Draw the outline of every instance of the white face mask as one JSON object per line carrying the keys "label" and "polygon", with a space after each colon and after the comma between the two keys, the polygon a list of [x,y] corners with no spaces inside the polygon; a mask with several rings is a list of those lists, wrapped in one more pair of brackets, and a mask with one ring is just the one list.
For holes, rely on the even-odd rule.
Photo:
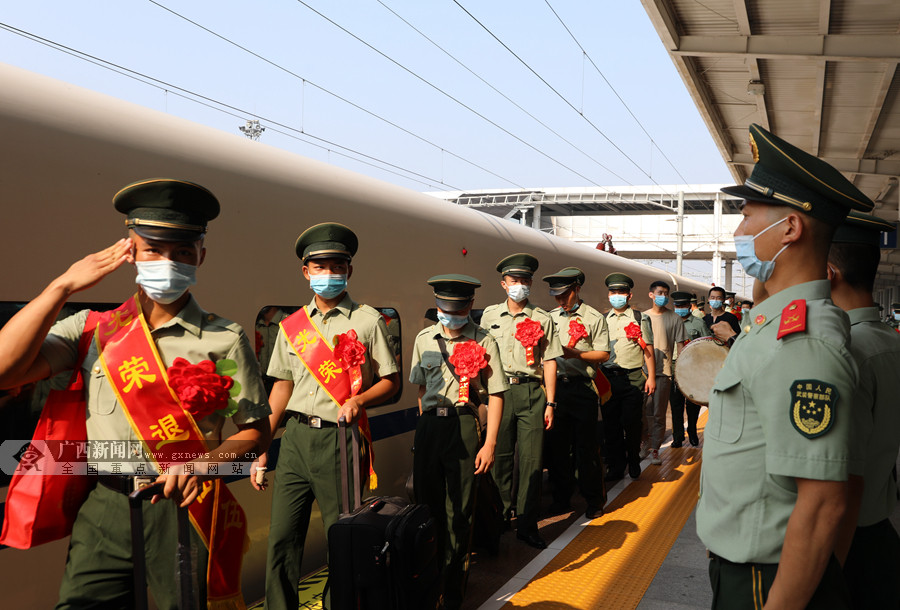
{"label": "white face mask", "polygon": [[530,296],[530,287],[523,284],[513,284],[508,287],[507,293],[510,299],[517,303],[524,301]]}
{"label": "white face mask", "polygon": [[155,302],[162,304],[172,303],[182,296],[190,287],[196,283],[196,266],[177,262],[166,259],[155,261],[139,261],[135,263],[137,271],[136,283],[140,285],[146,295]]}

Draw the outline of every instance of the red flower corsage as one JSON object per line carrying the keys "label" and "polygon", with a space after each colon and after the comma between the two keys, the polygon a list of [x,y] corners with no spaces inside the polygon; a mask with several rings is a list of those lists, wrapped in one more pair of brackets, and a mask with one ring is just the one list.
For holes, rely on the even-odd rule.
{"label": "red flower corsage", "polygon": [[570,320],[568,331],[570,339],[567,347],[572,348],[577,344],[580,339],[588,337],[588,333],[584,325],[576,318]]}
{"label": "red flower corsage", "polygon": [[456,373],[459,377],[459,402],[464,403],[469,402],[469,379],[476,377],[481,369],[485,368],[487,364],[485,357],[486,349],[473,340],[455,344],[453,353],[448,360],[454,367]]}
{"label": "red flower corsage", "polygon": [[360,367],[365,361],[366,346],[358,340],[358,336],[355,330],[351,329],[346,333],[338,334],[335,341],[334,354],[342,368],[349,372],[351,381],[351,395],[356,395],[361,388],[361,374]]}
{"label": "red flower corsage", "polygon": [[625,327],[626,334],[626,338],[630,340],[635,341],[639,344],[642,349],[646,349],[646,344],[642,337],[642,332],[639,325],[635,322],[632,322]]}
{"label": "red flower corsage", "polygon": [[173,363],[167,370],[170,388],[175,392],[185,409],[198,421],[218,410],[228,407],[230,391],[235,384],[231,376],[216,374],[216,364],[209,360],[204,360],[195,365],[183,358],[175,358]]}
{"label": "red flower corsage", "polygon": [[534,349],[539,343],[541,338],[545,335],[540,323],[531,318],[526,318],[517,324],[514,336],[523,346],[526,352],[526,362],[529,366],[535,364]]}

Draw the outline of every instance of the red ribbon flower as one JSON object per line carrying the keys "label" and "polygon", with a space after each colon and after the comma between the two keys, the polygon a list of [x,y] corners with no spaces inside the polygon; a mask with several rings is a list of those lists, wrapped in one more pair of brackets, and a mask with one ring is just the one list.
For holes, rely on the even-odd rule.
{"label": "red ribbon flower", "polygon": [[635,322],[632,322],[625,327],[626,334],[626,338],[630,340],[635,341],[640,345],[642,349],[646,349],[646,344],[642,337],[642,332],[639,325]]}
{"label": "red ribbon flower", "polygon": [[453,365],[456,372],[459,377],[468,379],[476,377],[481,369],[485,368],[487,364],[485,357],[486,349],[473,340],[455,344],[453,353],[449,358],[449,362]]}
{"label": "red ribbon flower", "polygon": [[454,367],[456,374],[460,377],[458,402],[465,403],[469,401],[469,380],[477,376],[480,370],[488,366],[485,357],[486,349],[473,340],[455,344],[453,354],[447,359]]}
{"label": "red ribbon flower", "polygon": [[211,414],[228,406],[230,395],[229,391],[235,383],[231,376],[216,374],[216,364],[209,360],[204,360],[195,365],[183,358],[175,358],[173,363],[167,370],[170,387],[176,394],[185,409],[198,421]]}
{"label": "red ribbon flower", "polygon": [[361,366],[365,361],[366,346],[358,340],[358,336],[355,330],[352,329],[345,333],[337,335],[337,340],[334,350],[334,354],[342,367],[348,367]]}
{"label": "red ribbon flower", "polygon": [[529,366],[535,364],[534,349],[539,343],[544,334],[541,324],[533,319],[527,317],[517,324],[514,336],[525,348],[526,354],[526,362]]}
{"label": "red ribbon flower", "polygon": [[584,325],[577,318],[573,318],[569,324],[568,332],[570,339],[567,347],[572,348],[577,344],[580,339],[588,337],[588,333]]}

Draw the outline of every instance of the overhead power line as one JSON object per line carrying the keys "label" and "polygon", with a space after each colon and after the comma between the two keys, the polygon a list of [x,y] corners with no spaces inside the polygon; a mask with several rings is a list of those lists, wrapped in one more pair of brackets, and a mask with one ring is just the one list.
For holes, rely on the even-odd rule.
{"label": "overhead power line", "polygon": [[388,55],[357,35],[311,6],[303,0],[295,0],[300,4],[323,19],[353,38],[412,76],[419,80],[457,104],[549,160],[596,186],[601,187],[599,183],[581,173],[548,154],[539,148],[521,138],[447,92]]}
{"label": "overhead power line", "polygon": [[496,173],[419,135],[384,117],[332,91],[311,81],[306,78],[211,29],[173,10],[154,0],[148,0],[153,4],[166,11],[264,62],[309,85],[405,133],[441,151],[474,167],[520,188],[525,188],[512,180]]}
{"label": "overhead power line", "polygon": [[[0,28],[76,58],[109,70],[193,102],[241,119],[252,116],[266,123],[267,129],[342,156],[424,185],[441,190],[461,190],[457,187],[419,173],[307,132],[212,98],[175,85],[61,44],[7,24],[0,22]],[[305,138],[310,138],[364,158],[359,158],[309,141]],[[383,166],[396,169],[407,174],[394,171]],[[282,131],[272,127],[281,127]]]}

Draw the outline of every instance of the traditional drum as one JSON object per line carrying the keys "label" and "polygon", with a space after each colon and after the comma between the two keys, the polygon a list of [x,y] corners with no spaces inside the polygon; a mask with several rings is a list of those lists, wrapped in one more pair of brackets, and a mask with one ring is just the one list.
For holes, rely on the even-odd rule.
{"label": "traditional drum", "polygon": [[679,389],[688,400],[700,405],[708,405],[710,393],[716,376],[723,365],[729,351],[728,347],[712,337],[703,337],[692,341],[682,350],[674,364],[674,379]]}

